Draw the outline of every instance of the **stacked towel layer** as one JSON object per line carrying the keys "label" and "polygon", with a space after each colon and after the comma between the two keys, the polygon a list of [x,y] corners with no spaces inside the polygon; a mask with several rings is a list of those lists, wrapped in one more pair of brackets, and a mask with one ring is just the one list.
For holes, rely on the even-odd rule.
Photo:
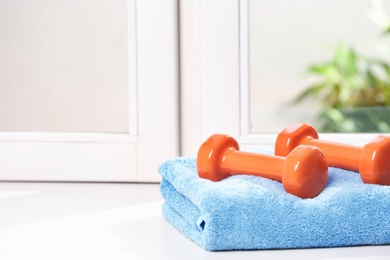
{"label": "stacked towel layer", "polygon": [[363,184],[358,173],[348,171],[335,168],[329,168],[329,178],[326,188],[320,195],[313,199],[302,199],[285,192],[281,183],[267,179],[253,176],[233,176],[219,182],[213,182],[199,178],[197,174],[195,158],[176,158],[159,165],[159,171],[163,178],[160,187],[161,193],[165,201],[163,208],[163,214],[168,221],[186,236],[208,251],[229,250],[275,249],[292,248],[335,247],[343,246],[390,244],[390,187],[384,186]]}

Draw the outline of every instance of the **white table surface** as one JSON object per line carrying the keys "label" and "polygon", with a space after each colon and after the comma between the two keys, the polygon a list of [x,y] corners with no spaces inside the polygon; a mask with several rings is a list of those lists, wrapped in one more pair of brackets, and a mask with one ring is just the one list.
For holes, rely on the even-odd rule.
{"label": "white table surface", "polygon": [[296,250],[235,251],[229,252],[207,252],[188,239],[166,222],[161,213],[161,206],[163,201],[159,193],[159,186],[155,184],[114,184],[68,183],[0,183],[0,260],[17,259],[48,259],[52,260],[61,259],[108,259],[112,260],[131,259],[249,259],[352,259],[360,260],[369,259],[390,259],[390,246],[375,246]]}

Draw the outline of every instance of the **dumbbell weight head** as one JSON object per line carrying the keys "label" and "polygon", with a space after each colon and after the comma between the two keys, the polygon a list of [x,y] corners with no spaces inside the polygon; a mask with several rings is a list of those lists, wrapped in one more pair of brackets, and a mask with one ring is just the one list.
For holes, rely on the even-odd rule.
{"label": "dumbbell weight head", "polygon": [[296,147],[302,143],[302,139],[310,137],[314,139],[318,139],[318,134],[316,130],[310,125],[302,123],[294,123],[280,132],[277,137],[275,144],[275,155],[282,156],[286,156]]}
{"label": "dumbbell weight head", "polygon": [[364,183],[377,184],[386,185],[390,185],[390,137],[381,135],[376,137],[364,146],[362,152],[360,160],[359,169],[361,177]]}
{"label": "dumbbell weight head", "polygon": [[198,151],[196,163],[199,177],[208,179],[212,181],[220,181],[230,176],[229,172],[221,170],[220,165],[224,155],[228,149],[239,150],[239,145],[235,139],[227,135],[216,134],[209,137],[201,146]]}
{"label": "dumbbell weight head", "polygon": [[325,188],[328,177],[328,165],[325,157],[319,148],[310,146],[300,145],[293,149],[286,158],[282,179],[283,186],[287,192],[302,198],[315,198]]}

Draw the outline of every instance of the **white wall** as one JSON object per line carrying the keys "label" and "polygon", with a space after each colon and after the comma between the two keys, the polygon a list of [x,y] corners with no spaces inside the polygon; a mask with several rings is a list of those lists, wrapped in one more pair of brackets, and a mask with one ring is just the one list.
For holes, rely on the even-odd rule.
{"label": "white wall", "polygon": [[[239,92],[239,37],[239,25],[238,21],[239,5],[239,0],[181,0],[180,5],[180,48],[181,112],[181,154],[194,156],[202,142],[213,133],[223,133],[233,135],[237,134],[239,127],[239,104],[238,100]],[[234,95],[226,95],[226,89],[233,90]],[[226,39],[224,44],[220,44],[220,39]]]}

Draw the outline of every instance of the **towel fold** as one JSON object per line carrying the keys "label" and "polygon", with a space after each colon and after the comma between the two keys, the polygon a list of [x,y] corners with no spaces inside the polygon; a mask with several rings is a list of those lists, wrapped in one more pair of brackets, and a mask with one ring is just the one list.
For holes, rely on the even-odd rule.
{"label": "towel fold", "polygon": [[169,222],[186,236],[208,251],[233,250],[274,249],[328,247],[390,244],[390,186],[384,186],[363,184],[358,173],[335,168],[329,168],[329,178],[325,190],[318,196],[312,199],[302,199],[293,195],[286,193],[281,183],[260,177],[243,175],[230,177],[219,182],[212,182],[208,180],[199,178],[197,174],[195,158],[176,158],[163,163],[158,167],[162,178],[160,190],[165,202],[162,209],[165,217]]}

